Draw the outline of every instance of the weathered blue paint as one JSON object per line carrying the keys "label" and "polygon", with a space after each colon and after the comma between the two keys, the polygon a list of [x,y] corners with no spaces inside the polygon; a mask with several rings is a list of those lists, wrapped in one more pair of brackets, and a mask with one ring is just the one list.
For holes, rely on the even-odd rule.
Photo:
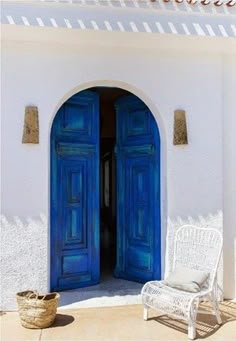
{"label": "weathered blue paint", "polygon": [[[100,271],[100,251],[99,218],[100,220],[99,178],[99,96],[93,91],[82,91],[68,100],[60,109],[55,118],[51,133],[51,290],[58,290],[70,289],[99,283]],[[158,128],[152,114],[144,103],[133,95],[121,98],[116,102],[117,120],[117,144],[116,148],[117,160],[117,265],[114,274],[119,277],[142,282],[153,279],[160,279],[161,271],[160,212],[160,140]]]}
{"label": "weathered blue paint", "polygon": [[99,96],[93,91],[82,91],[69,99],[59,110],[54,120],[51,133],[51,247],[51,290],[65,290],[95,284],[99,282],[100,271],[99,267],[100,259],[99,213],[100,209],[99,204]]}
{"label": "weathered blue paint", "polygon": [[131,95],[119,99],[116,103],[117,121],[117,144],[116,148],[117,162],[117,265],[115,271],[117,277],[143,282],[153,279],[160,279],[161,275],[160,208],[160,140],[158,128],[153,116],[147,106],[139,99],[135,96]]}

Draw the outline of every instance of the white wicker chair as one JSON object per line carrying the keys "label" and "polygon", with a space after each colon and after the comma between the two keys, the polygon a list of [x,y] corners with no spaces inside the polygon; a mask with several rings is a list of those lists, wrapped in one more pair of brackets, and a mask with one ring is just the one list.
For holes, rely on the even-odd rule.
{"label": "white wicker chair", "polygon": [[186,225],[179,228],[176,233],[174,248],[173,271],[177,265],[181,265],[192,269],[209,272],[209,276],[207,282],[203,287],[200,292],[194,293],[187,292],[169,287],[161,281],[150,281],[145,284],[141,292],[144,309],[143,319],[148,320],[148,309],[151,307],[167,314],[184,320],[188,322],[188,337],[193,340],[196,336],[196,332],[195,323],[198,310],[198,306],[201,301],[210,299],[215,313],[218,324],[222,324],[218,304],[218,299],[217,270],[222,249],[222,238],[221,234],[218,230],[211,228],[201,228],[190,225]]}

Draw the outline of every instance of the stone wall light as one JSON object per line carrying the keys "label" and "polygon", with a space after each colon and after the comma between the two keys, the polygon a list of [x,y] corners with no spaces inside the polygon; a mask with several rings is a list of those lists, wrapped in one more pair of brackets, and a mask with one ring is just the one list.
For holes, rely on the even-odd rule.
{"label": "stone wall light", "polygon": [[186,121],[186,115],[184,110],[175,110],[174,113],[174,131],[173,144],[176,145],[184,145],[188,144],[187,126]]}
{"label": "stone wall light", "polygon": [[24,129],[23,134],[22,143],[26,143],[37,144],[39,143],[39,129],[38,112],[38,108],[35,106],[27,106],[25,109],[24,125]]}

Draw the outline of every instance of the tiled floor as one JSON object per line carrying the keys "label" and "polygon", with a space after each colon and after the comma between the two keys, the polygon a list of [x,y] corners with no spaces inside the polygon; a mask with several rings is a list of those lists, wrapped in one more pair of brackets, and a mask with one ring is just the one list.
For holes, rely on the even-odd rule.
{"label": "tiled floor", "polygon": [[[17,313],[2,313],[1,320],[1,341],[27,341],[34,340],[41,341],[45,340],[50,341],[56,341],[63,340],[67,341],[86,340],[119,340],[123,341],[128,340],[188,340],[186,323],[172,319],[165,315],[160,315],[155,311],[151,311],[149,321],[143,321],[142,316],[142,305],[130,305],[110,307],[83,308],[70,310],[58,309],[58,313],[55,322],[52,327],[41,330],[31,330],[21,327]],[[197,338],[216,341],[220,340],[225,341],[236,340],[236,302],[232,301],[226,301],[221,304],[221,309],[223,325],[219,327],[216,323],[214,316],[211,315],[209,307],[206,303],[202,305],[205,310],[210,312],[206,315],[201,314],[198,316],[197,331]]]}
{"label": "tiled floor", "polygon": [[126,305],[141,304],[141,291],[143,284],[125,280],[121,279],[114,278],[111,274],[103,274],[101,280],[99,284],[88,287],[77,289],[60,292],[60,300],[59,304],[61,308],[68,310],[73,309],[96,307],[111,306]]}

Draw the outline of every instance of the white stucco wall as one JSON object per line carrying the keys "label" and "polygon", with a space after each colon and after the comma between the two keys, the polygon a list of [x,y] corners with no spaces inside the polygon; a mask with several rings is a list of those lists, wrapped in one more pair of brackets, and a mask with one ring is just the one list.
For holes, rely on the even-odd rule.
{"label": "white stucco wall", "polygon": [[235,213],[236,203],[236,129],[236,98],[235,94],[236,84],[236,54],[232,55],[233,56],[224,57],[223,62],[223,85],[224,89],[223,96],[224,99],[223,104],[223,118],[224,136],[223,162],[224,180],[223,185],[224,193],[223,191],[224,207],[224,229],[223,233],[224,247],[224,290],[226,297],[236,297],[236,217]]}
{"label": "white stucco wall", "polygon": [[[228,148],[228,144],[236,141],[231,127],[231,134],[227,135],[228,128],[232,123],[231,117],[235,108],[235,100],[231,98],[229,106],[224,104],[228,93],[224,88],[230,89],[235,82],[235,60],[231,56],[229,68],[227,59],[223,58],[217,41],[211,46],[208,40],[203,43],[204,49],[195,48],[199,38],[181,40],[182,51],[178,46],[178,40],[168,43],[169,36],[158,42],[140,34],[135,46],[132,35],[124,33],[122,37],[101,32],[96,37],[91,33],[77,33],[77,37],[70,40],[72,33],[68,33],[66,41],[60,41],[61,32],[54,33],[50,42],[50,34],[45,35],[45,41],[39,29],[29,30],[25,29],[9,34],[6,30],[3,43],[2,107],[2,212],[4,216],[2,220],[2,309],[15,309],[14,295],[16,291],[32,288],[41,291],[47,291],[49,287],[49,200],[49,145],[50,129],[53,118],[61,104],[73,94],[84,88],[96,85],[119,86],[134,93],[146,102],[157,120],[161,134],[162,190],[162,234],[163,274],[169,271],[171,264],[173,235],[177,227],[184,222],[191,222],[205,226],[209,224],[222,230],[223,186],[223,153],[227,147],[226,162],[230,169],[226,168],[224,172],[228,189],[224,192],[224,199],[235,194],[235,186],[232,192],[231,183],[235,167],[235,154],[232,147]],[[23,129],[24,109],[28,105],[37,105],[39,110],[40,145],[26,145],[21,143]],[[186,109],[189,142],[188,146],[173,146],[173,113],[175,109]],[[227,225],[225,256],[229,258],[234,254],[232,237],[235,238],[232,202],[228,199],[224,201]],[[235,288],[235,275],[231,272],[226,275],[232,285],[227,285],[226,296],[233,297]],[[224,127],[226,137],[223,148],[223,114],[227,116]]]}

